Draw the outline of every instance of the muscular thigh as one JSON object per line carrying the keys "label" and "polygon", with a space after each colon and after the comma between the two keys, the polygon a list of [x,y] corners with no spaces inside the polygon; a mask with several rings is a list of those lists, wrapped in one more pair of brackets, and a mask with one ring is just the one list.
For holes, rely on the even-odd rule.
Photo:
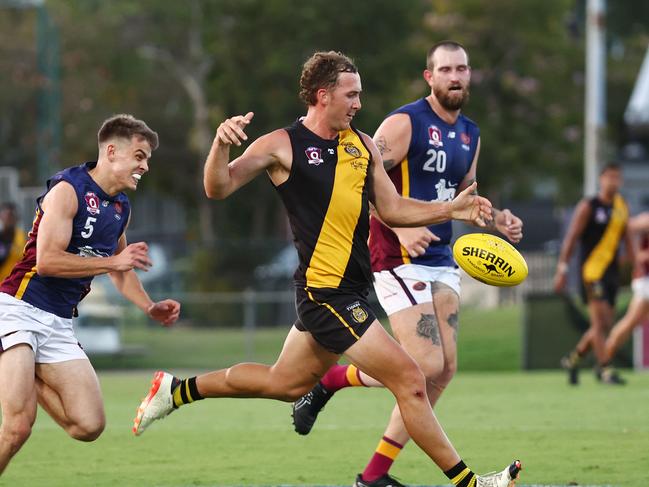
{"label": "muscular thigh", "polygon": [[313,337],[308,331],[301,331],[293,325],[286,339],[282,350],[276,362],[271,368],[275,377],[288,385],[296,387],[316,384],[329,368],[338,361],[340,355],[324,349]]}
{"label": "muscular thigh", "polygon": [[5,421],[7,416],[25,414],[33,420],[36,414],[36,394],[34,380],[34,352],[28,344],[19,344],[0,353],[0,403]]}
{"label": "muscular thigh", "polygon": [[36,364],[36,376],[59,395],[67,416],[71,419],[89,414],[103,414],[103,402],[99,382],[93,368],[88,359],[76,359],[63,362]]}
{"label": "muscular thigh", "polygon": [[427,362],[443,360],[443,349],[440,329],[433,302],[428,302],[415,305],[393,314],[389,318],[393,334],[409,354],[422,366]]}
{"label": "muscular thigh", "polygon": [[450,360],[455,361],[459,300],[457,294],[450,288],[442,284],[433,283],[431,288],[432,302],[418,304],[405,309],[390,316],[390,323],[395,337],[413,357],[419,364],[439,360],[446,362]]}

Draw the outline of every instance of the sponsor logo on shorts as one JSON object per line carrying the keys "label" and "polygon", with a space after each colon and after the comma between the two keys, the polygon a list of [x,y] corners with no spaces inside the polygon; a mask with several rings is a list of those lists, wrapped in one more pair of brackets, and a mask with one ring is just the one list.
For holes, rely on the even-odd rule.
{"label": "sponsor logo on shorts", "polygon": [[426,285],[424,282],[420,281],[413,284],[412,288],[416,291],[421,291],[425,289],[426,289]]}
{"label": "sponsor logo on shorts", "polygon": [[365,309],[361,306],[360,302],[356,301],[358,302],[353,303],[345,308],[349,311],[351,311],[352,317],[357,323],[362,323],[366,321],[369,315]]}

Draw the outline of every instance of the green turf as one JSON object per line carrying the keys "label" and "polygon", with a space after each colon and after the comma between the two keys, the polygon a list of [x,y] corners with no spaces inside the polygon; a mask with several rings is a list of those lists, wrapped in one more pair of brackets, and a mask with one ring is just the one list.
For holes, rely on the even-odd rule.
{"label": "green turf", "polygon": [[[349,485],[376,446],[393,403],[384,390],[345,389],[330,403],[310,437],[298,437],[291,429],[288,404],[261,400],[207,400],[181,409],[137,439],[130,432],[131,419],[138,402],[148,387],[149,373],[104,372],[100,376],[107,406],[108,428],[94,445],[71,441],[41,410],[31,439],[11,464],[0,484],[10,486],[130,486],[303,485]],[[569,388],[559,373],[459,373],[437,408],[439,417],[467,463],[479,471],[499,469],[514,458],[520,457],[525,466],[521,484],[545,484],[646,486],[649,467],[649,424],[646,413],[649,402],[649,374],[627,374],[630,384],[620,389],[598,385],[588,373],[579,388]],[[398,460],[392,472],[411,484],[444,484],[448,481],[414,445],[410,445]]]}
{"label": "green turf", "polygon": [[[122,339],[128,350],[133,351],[122,356],[93,357],[93,362],[97,368],[157,368],[162,367],[189,368],[222,368],[241,361],[253,360],[264,363],[273,363],[280,349],[289,327],[258,328],[248,346],[247,335],[239,329],[195,329],[184,327],[166,329],[156,326],[123,326]],[[494,310],[480,310],[463,307],[460,317],[459,368],[464,371],[479,370],[517,370],[520,366],[520,308],[511,306]]]}

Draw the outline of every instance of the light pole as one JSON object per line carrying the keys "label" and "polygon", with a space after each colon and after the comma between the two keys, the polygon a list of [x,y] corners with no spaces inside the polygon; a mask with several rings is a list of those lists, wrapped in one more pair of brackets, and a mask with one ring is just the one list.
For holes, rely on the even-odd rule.
{"label": "light pole", "polygon": [[583,188],[585,196],[594,195],[596,191],[598,171],[604,162],[605,138],[605,114],[606,110],[605,93],[606,64],[605,55],[605,0],[587,0],[586,15],[586,71],[585,94],[585,122],[584,145],[584,183]]}
{"label": "light pole", "polygon": [[60,116],[60,63],[58,30],[51,20],[44,0],[0,0],[0,8],[27,9],[34,9],[36,13],[36,34],[37,68],[40,76],[38,86],[37,143],[37,175],[39,180],[43,180],[50,176],[53,166],[57,166],[60,159],[60,129],[61,125]]}

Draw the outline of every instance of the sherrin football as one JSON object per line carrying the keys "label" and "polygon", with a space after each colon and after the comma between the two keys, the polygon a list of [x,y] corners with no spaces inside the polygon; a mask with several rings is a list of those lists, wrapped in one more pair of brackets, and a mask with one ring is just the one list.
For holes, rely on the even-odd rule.
{"label": "sherrin football", "polygon": [[494,286],[514,286],[519,284],[528,276],[528,268],[525,259],[510,243],[494,235],[482,233],[471,233],[460,236],[456,241],[453,247],[453,255],[457,264],[468,274],[479,281]]}

